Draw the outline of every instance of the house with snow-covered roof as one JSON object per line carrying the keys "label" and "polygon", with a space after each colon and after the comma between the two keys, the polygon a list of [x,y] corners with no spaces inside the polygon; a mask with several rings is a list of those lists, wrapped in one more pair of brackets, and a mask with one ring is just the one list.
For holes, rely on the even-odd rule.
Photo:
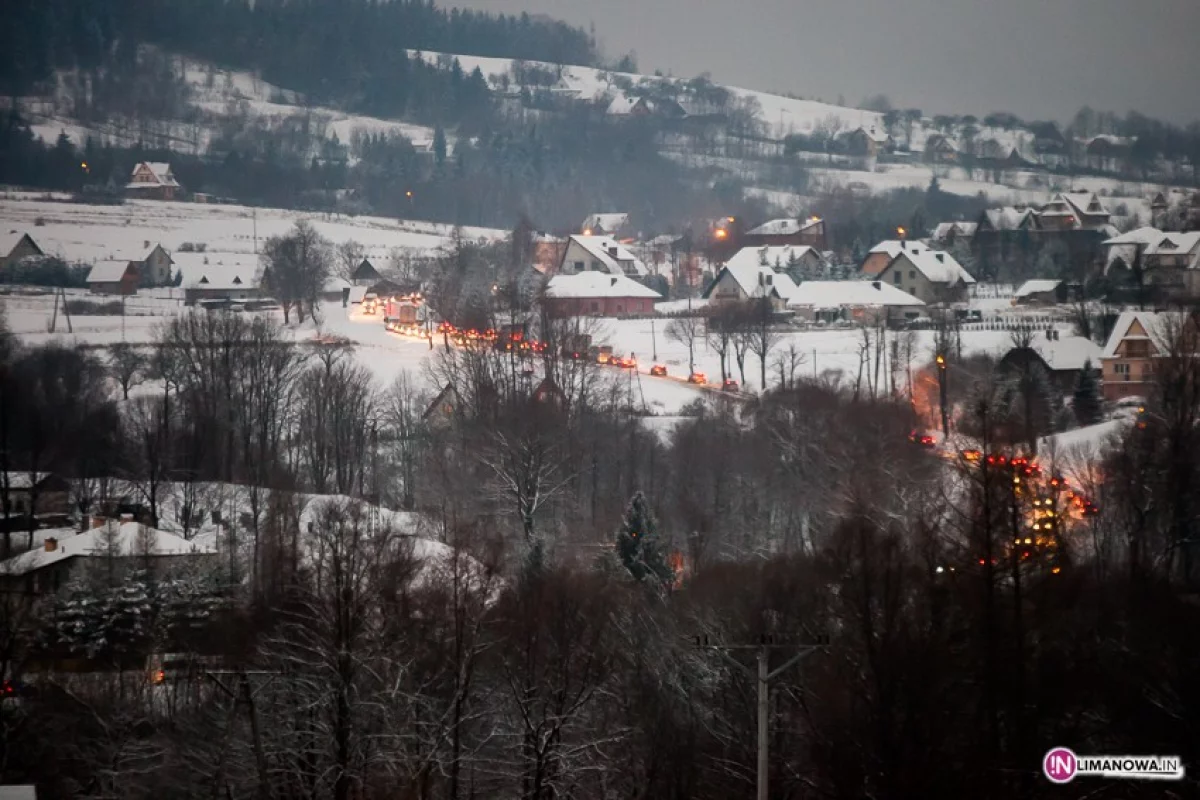
{"label": "house with snow-covered roof", "polygon": [[940,223],[936,225],[929,240],[943,247],[953,246],[956,242],[969,242],[975,234],[978,223],[974,222],[953,221]]}
{"label": "house with snow-covered roof", "polygon": [[93,265],[86,279],[86,283],[91,293],[98,295],[132,295],[136,293],[139,282],[139,273],[135,264],[128,260],[117,259],[96,261]]}
{"label": "house with snow-covered roof", "polygon": [[606,236],[617,239],[623,240],[634,236],[631,226],[629,213],[594,213],[585,218],[581,227],[581,233],[586,236]]}
{"label": "house with snow-covered roof", "polygon": [[1027,374],[1032,370],[1038,370],[1051,380],[1060,393],[1067,394],[1073,390],[1085,365],[1090,364],[1092,369],[1097,371],[1101,369],[1102,348],[1086,337],[1074,336],[1062,336],[1060,331],[1053,329],[1036,334],[1027,346],[1011,347],[997,364],[996,372],[1000,377],[1013,378]]}
{"label": "house with snow-covered roof", "polygon": [[768,221],[742,234],[738,243],[745,247],[780,246],[788,245],[813,247],[820,251],[826,249],[826,225],[824,220],[814,216],[806,219],[790,218],[781,218]]}
{"label": "house with snow-covered roof", "polygon": [[35,594],[51,594],[75,578],[95,569],[113,569],[120,572],[131,569],[144,569],[160,575],[184,566],[216,560],[215,550],[167,532],[148,527],[138,522],[96,519],[88,531],[60,538],[46,537],[41,546],[0,562],[0,585],[5,591]]}
{"label": "house with snow-covered roof", "polygon": [[715,305],[735,304],[765,298],[769,300],[774,310],[783,310],[796,289],[795,283],[786,272],[776,272],[772,267],[758,263],[757,258],[746,258],[738,261],[731,260],[724,265],[701,296]]}
{"label": "house with snow-covered roof", "polygon": [[861,267],[861,272],[864,277],[874,278],[878,276],[905,247],[914,252],[930,249],[920,242],[901,240],[884,240],[872,247],[869,251]]}
{"label": "house with snow-covered roof", "polygon": [[554,276],[548,281],[541,301],[551,317],[583,316],[601,316],[626,317],[653,313],[655,302],[663,298],[659,293],[625,275],[616,275],[605,272],[589,271],[571,275],[563,274]]}
{"label": "house with snow-covered roof", "polygon": [[26,259],[43,257],[45,254],[41,248],[27,232],[14,231],[0,232],[0,271],[8,266],[22,261]]}
{"label": "house with snow-covered roof", "polygon": [[617,275],[636,276],[649,274],[646,265],[626,247],[612,237],[592,235],[571,235],[561,258],[558,274],[573,275],[588,271],[601,272]]}
{"label": "house with snow-covered roof", "polygon": [[918,298],[927,304],[938,304],[966,302],[968,298],[968,287],[975,283],[975,279],[948,253],[906,243],[876,278]]}
{"label": "house with snow-covered roof", "polygon": [[1127,311],[1120,314],[1101,354],[1103,389],[1105,399],[1114,400],[1130,396],[1148,397],[1152,392],[1156,363],[1160,359],[1172,354],[1200,354],[1200,331],[1192,315],[1182,312],[1157,312]]}
{"label": "house with snow-covered roof", "polygon": [[1032,279],[1025,281],[1014,293],[1012,302],[1016,305],[1053,305],[1066,300],[1066,286],[1061,280],[1045,279]]}
{"label": "house with snow-covered roof", "polygon": [[796,285],[787,302],[787,307],[795,311],[798,318],[811,322],[818,321],[830,322],[846,320],[866,325],[895,322],[918,316],[925,305],[920,299],[881,281],[852,280],[848,281],[802,281]]}
{"label": "house with snow-covered roof", "polygon": [[1055,195],[1052,200],[1036,212],[1037,224],[1038,229],[1049,231],[1062,230],[1101,230],[1110,223],[1110,213],[1094,192],[1060,192]]}
{"label": "house with snow-covered roof", "polygon": [[259,258],[252,254],[193,253],[181,253],[176,255],[176,263],[182,278],[180,285],[184,289],[185,301],[189,304],[204,300],[225,300],[236,301],[260,298],[259,273]]}
{"label": "house with snow-covered roof", "polygon": [[1148,227],[1143,227],[1109,239],[1103,243],[1108,249],[1104,273],[1118,281],[1129,283],[1135,282],[1134,275],[1140,271],[1144,285],[1154,288],[1170,299],[1200,299],[1200,232],[1167,232]]}
{"label": "house with snow-covered roof", "polygon": [[827,266],[823,255],[813,247],[805,245],[784,245],[778,246],[744,247],[728,259],[726,264],[736,267],[749,265],[769,267],[777,272],[787,272],[794,282],[804,275],[820,274]]}
{"label": "house with snow-covered roof", "polygon": [[923,159],[926,163],[937,164],[956,164],[959,157],[959,149],[957,143],[948,136],[940,133],[934,133],[925,138]]}
{"label": "house with snow-covered roof", "polygon": [[144,199],[174,200],[181,187],[174,176],[169,163],[161,162],[140,162],[133,168],[130,180],[126,186],[127,193],[132,197]]}

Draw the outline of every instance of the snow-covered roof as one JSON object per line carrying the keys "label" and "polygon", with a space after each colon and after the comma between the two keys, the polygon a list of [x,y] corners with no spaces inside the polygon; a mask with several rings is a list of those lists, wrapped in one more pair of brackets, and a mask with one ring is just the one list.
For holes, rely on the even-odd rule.
{"label": "snow-covered roof", "polygon": [[902,250],[917,253],[929,249],[918,242],[894,240],[884,240],[872,247],[869,252],[873,254],[880,253],[885,253],[891,258],[897,256]]}
{"label": "snow-covered roof", "polygon": [[795,260],[799,260],[810,253],[821,259],[820,253],[812,247],[804,245],[784,245],[780,246],[746,247],[741,249],[727,261],[727,265],[738,267],[745,265],[764,266],[780,270],[785,269]]}
{"label": "snow-covered roof", "polygon": [[775,293],[785,300],[789,300],[797,289],[796,285],[786,273],[776,271],[770,267],[761,265],[756,258],[738,261],[730,260],[718,275],[709,290],[716,286],[723,274],[728,273],[738,286],[744,296],[748,298],[763,297]]}
{"label": "snow-covered roof", "polygon": [[966,236],[971,236],[975,233],[978,223],[972,222],[955,221],[939,223],[935,228],[931,238],[938,241],[943,241],[949,238],[953,235]]}
{"label": "snow-covered roof", "polygon": [[0,574],[21,575],[72,557],[109,556],[175,555],[197,553],[208,553],[213,551],[181,537],[134,522],[119,523],[111,521],[99,527],[59,540],[54,551],[48,551],[43,547],[18,555],[0,563]]}
{"label": "snow-covered roof", "polygon": [[[164,162],[142,162],[134,166],[132,174],[136,174],[142,166],[147,167],[159,186],[178,187],[179,185],[171,174],[171,169],[169,164]],[[129,188],[144,188],[149,186],[157,185],[144,182],[127,184]]]}
{"label": "snow-covered roof", "polygon": [[1103,206],[1095,192],[1060,192],[1039,212],[1039,216],[1060,216],[1069,215],[1078,218],[1082,216],[1109,216],[1110,212]]}
{"label": "snow-covered roof", "polygon": [[1044,333],[1033,341],[1032,347],[1053,370],[1080,370],[1089,360],[1094,368],[1099,369],[1099,360],[1103,352],[1102,348],[1087,338],[1079,336],[1068,336],[1056,339],[1047,339]]}
{"label": "snow-covered roof", "polygon": [[999,208],[986,209],[984,213],[989,225],[996,230],[1017,230],[1026,224],[1033,213],[1032,209],[1028,208],[1019,209],[1012,206],[1007,206]]}
{"label": "snow-covered roof", "polygon": [[175,265],[183,277],[181,287],[188,288],[228,289],[257,287],[259,271],[259,256],[250,254],[214,253],[184,253],[175,255]]}
{"label": "snow-covered roof", "polygon": [[1193,252],[1200,243],[1200,232],[1193,231],[1184,233],[1178,232],[1166,232],[1147,243],[1144,253],[1148,255],[1176,254]]}
{"label": "snow-covered roof", "polygon": [[600,262],[613,274],[623,274],[627,272],[624,265],[629,264],[634,272],[640,275],[646,275],[648,271],[644,263],[629,250],[611,237],[603,236],[576,235],[570,235],[570,241],[576,243],[582,248],[594,259]]}
{"label": "snow-covered roof", "polygon": [[879,281],[804,281],[795,287],[788,301],[788,306],[820,308],[901,306],[924,306],[923,301],[889,284]]}
{"label": "snow-covered roof", "polygon": [[[1150,341],[1160,350],[1166,346],[1170,328],[1175,325],[1181,325],[1185,320],[1187,315],[1182,312],[1163,312],[1123,311],[1118,318],[1107,341],[1101,357],[1106,358],[1115,357],[1120,343],[1129,340]],[[1147,334],[1130,335],[1130,329],[1136,321]]]}
{"label": "snow-covered roof", "polygon": [[792,235],[816,226],[822,221],[817,218],[802,220],[791,218],[782,218],[768,221],[759,226],[748,231],[746,235]]}
{"label": "snow-covered roof", "polygon": [[130,265],[129,260],[98,260],[91,269],[86,279],[86,283],[115,283],[121,281]]}
{"label": "snow-covered roof", "polygon": [[[0,231],[0,256],[7,256],[27,234],[25,231],[11,230],[9,231]],[[30,239],[39,250],[41,249],[31,235]]]}
{"label": "snow-covered roof", "polygon": [[582,228],[586,231],[602,231],[606,233],[611,233],[620,229],[629,223],[629,213],[593,213],[584,220]]}
{"label": "snow-covered roof", "polygon": [[50,477],[52,473],[46,472],[37,472],[31,473],[27,471],[10,471],[6,473],[5,478],[10,489],[25,490],[30,489],[32,484],[36,483],[40,483]]}
{"label": "snow-covered roof", "polygon": [[616,275],[592,271],[586,271],[575,275],[560,274],[551,278],[546,287],[546,296],[554,298],[591,298],[595,297],[618,298],[648,298],[661,299],[661,294],[624,275]]}
{"label": "snow-covered roof", "polygon": [[901,258],[906,259],[931,282],[935,283],[954,284],[960,281],[967,284],[975,284],[975,280],[949,253],[927,249],[915,250],[911,247],[907,247],[893,259],[892,263]]}
{"label": "snow-covered roof", "polygon": [[1163,231],[1150,226],[1144,226],[1118,235],[1105,240],[1102,244],[1107,246],[1129,244],[1147,244],[1157,239],[1163,235]]}
{"label": "snow-covered roof", "polygon": [[620,93],[614,97],[607,109],[607,113],[611,115],[626,115],[630,114],[642,98],[631,96],[624,93]]}
{"label": "snow-covered roof", "polygon": [[1025,282],[1018,288],[1014,294],[1014,298],[1021,298],[1033,294],[1037,294],[1054,291],[1062,282],[1061,280],[1041,279],[1032,279]]}

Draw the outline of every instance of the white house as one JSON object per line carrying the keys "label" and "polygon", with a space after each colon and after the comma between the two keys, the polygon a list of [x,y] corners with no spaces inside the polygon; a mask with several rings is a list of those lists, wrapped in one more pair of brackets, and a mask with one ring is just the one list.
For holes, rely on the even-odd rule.
{"label": "white house", "polygon": [[968,298],[968,286],[977,282],[950,254],[921,247],[904,247],[878,275],[878,280],[887,283],[920,299],[927,304],[939,303],[965,302]]}
{"label": "white house", "polygon": [[780,246],[743,247],[725,263],[737,267],[749,265],[770,267],[776,271],[801,272],[813,272],[821,270],[826,266],[824,258],[818,250],[808,245],[784,245]]}
{"label": "white house", "polygon": [[599,236],[571,235],[564,251],[558,272],[562,274],[571,275],[587,271],[606,272],[611,274],[632,276],[649,274],[646,265],[629,250],[611,237]]}
{"label": "white house", "polygon": [[918,316],[925,305],[920,299],[881,281],[856,281],[804,281],[795,286],[787,302],[787,307],[796,311],[798,317],[809,321],[845,319],[866,324]]}
{"label": "white house", "polygon": [[260,297],[259,276],[259,258],[252,254],[202,253],[177,253],[175,257],[176,265],[182,277],[181,286],[188,302],[209,299],[241,300],[254,299]]}
{"label": "white house", "polygon": [[758,263],[756,259],[747,258],[736,262],[732,260],[723,267],[701,297],[715,304],[732,304],[765,297],[770,299],[772,307],[778,310],[785,307],[796,289],[796,285],[788,275]]}

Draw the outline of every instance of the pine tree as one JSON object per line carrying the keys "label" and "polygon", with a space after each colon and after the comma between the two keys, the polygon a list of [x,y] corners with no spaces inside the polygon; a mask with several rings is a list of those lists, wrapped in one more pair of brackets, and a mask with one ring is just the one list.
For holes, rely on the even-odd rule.
{"label": "pine tree", "polygon": [[1101,402],[1097,378],[1089,358],[1081,369],[1073,397],[1073,409],[1077,420],[1082,427],[1095,424],[1101,420]]}
{"label": "pine tree", "polygon": [[647,500],[642,492],[638,491],[633,496],[625,513],[617,538],[617,553],[622,563],[636,581],[642,581],[649,577],[667,585],[673,580],[674,574],[663,553],[657,534],[656,522]]}
{"label": "pine tree", "polygon": [[447,156],[447,142],[445,132],[441,125],[437,125],[434,133],[433,146],[436,166],[440,170],[444,168]]}

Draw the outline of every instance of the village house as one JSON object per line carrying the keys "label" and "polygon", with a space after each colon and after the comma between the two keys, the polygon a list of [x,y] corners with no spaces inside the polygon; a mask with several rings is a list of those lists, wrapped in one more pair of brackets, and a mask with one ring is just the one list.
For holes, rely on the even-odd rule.
{"label": "village house", "polygon": [[1092,369],[1098,372],[1101,368],[1102,348],[1086,337],[1074,336],[1061,336],[1060,331],[1051,329],[1036,335],[1028,346],[1017,346],[1010,348],[997,364],[996,374],[1003,378],[1015,378],[1035,368],[1050,378],[1056,390],[1063,395],[1071,393],[1077,384],[1083,367],[1090,363]]}
{"label": "village house", "polygon": [[626,317],[653,313],[655,302],[663,298],[659,293],[624,275],[615,275],[602,272],[587,271],[572,275],[562,274],[553,277],[547,282],[542,302],[551,317],[584,316]]}
{"label": "village house", "polygon": [[899,240],[883,240],[870,249],[860,269],[863,277],[874,278],[878,276],[905,247],[916,253],[930,248],[920,242]]}
{"label": "village house", "polygon": [[7,486],[9,507],[8,518],[2,521],[4,531],[28,529],[30,517],[34,519],[36,525],[50,524],[65,518],[70,514],[70,485],[66,480],[54,473],[46,472],[11,471],[0,474],[0,493]]}
{"label": "village house", "polygon": [[1148,397],[1152,392],[1156,361],[1176,351],[1200,352],[1197,346],[1197,326],[1190,316],[1181,312],[1157,312],[1125,311],[1118,317],[1101,356],[1104,397],[1110,401],[1130,396]]}
{"label": "village house", "polygon": [[821,253],[811,246],[803,245],[798,246],[784,245],[778,246],[744,247],[725,262],[734,266],[753,265],[769,267],[778,272],[787,272],[794,282],[806,276],[819,275],[828,267]]}
{"label": "village house", "polygon": [[1061,280],[1039,279],[1026,280],[1013,294],[1013,305],[1034,306],[1054,305],[1067,301],[1067,287]]}
{"label": "village house", "polygon": [[635,238],[636,234],[632,227],[628,213],[594,213],[586,217],[581,227],[581,235],[600,237],[606,236],[622,242]]}
{"label": "village house", "polygon": [[623,245],[612,238],[606,236],[570,235],[557,273],[565,275],[572,275],[590,271],[629,276],[639,276],[649,274],[645,264]]}
{"label": "village house", "polygon": [[759,264],[756,257],[728,262],[718,273],[701,297],[716,305],[740,304],[753,299],[768,298],[774,311],[783,311],[797,287],[787,273],[774,271],[771,267]]}
{"label": "village house", "polygon": [[962,303],[968,301],[968,286],[975,283],[975,279],[948,253],[915,246],[905,246],[878,275],[878,279],[912,295],[928,304]]}
{"label": "village house", "polygon": [[96,519],[87,531],[58,539],[53,537],[45,538],[41,546],[0,562],[0,591],[41,595],[52,594],[72,580],[102,570],[118,575],[133,569],[145,570],[159,576],[167,575],[181,568],[215,560],[215,550],[167,532],[148,527],[138,522]]}
{"label": "village house", "polygon": [[851,280],[847,281],[803,281],[796,285],[787,302],[787,307],[795,311],[798,319],[810,322],[827,322],[848,321],[863,325],[893,324],[919,316],[925,305],[921,300],[884,282]]}
{"label": "village house", "polygon": [[817,216],[806,219],[783,218],[768,221],[742,234],[738,243],[743,247],[760,247],[767,246],[776,247],[788,245],[813,247],[819,251],[827,250],[825,221]]}
{"label": "village house", "polygon": [[960,242],[970,243],[975,234],[978,223],[972,222],[955,221],[939,223],[935,228],[930,238],[931,242],[941,247],[951,247]]}
{"label": "village house", "polygon": [[1110,135],[1098,135],[1089,140],[1085,147],[1086,161],[1090,168],[1099,171],[1112,173],[1123,172],[1127,169],[1132,148],[1135,139]]}
{"label": "village house", "polygon": [[1200,232],[1164,232],[1155,228],[1143,227],[1104,241],[1108,251],[1104,273],[1119,283],[1134,284],[1140,271],[1144,285],[1160,292],[1165,299],[1182,300],[1200,299]]}
{"label": "village house", "polygon": [[1044,231],[1073,230],[1104,230],[1109,224],[1111,214],[1094,192],[1060,192],[1054,196],[1052,200],[1036,212],[1037,228]]}
{"label": "village house", "polygon": [[253,257],[213,256],[206,263],[184,270],[183,288],[185,301],[188,305],[203,301],[241,301],[258,299],[261,295],[260,289],[256,275],[258,271],[257,259]]}
{"label": "village house", "polygon": [[359,287],[370,286],[382,280],[382,276],[368,259],[364,258],[351,274],[351,281],[353,285]]}
{"label": "village house", "polygon": [[934,164],[953,164],[957,163],[959,155],[958,147],[947,135],[936,133],[927,137],[924,144],[923,160],[927,163]]}
{"label": "village house", "polygon": [[136,293],[139,282],[139,272],[133,262],[126,260],[102,260],[95,263],[92,267],[86,279],[87,286],[92,294],[101,295],[132,295]]}
{"label": "village house", "polygon": [[130,181],[126,186],[126,190],[131,197],[146,199],[163,200],[167,201],[174,200],[181,187],[176,180],[169,164],[162,162],[140,162],[133,169]]}
{"label": "village house", "polygon": [[39,258],[45,255],[41,248],[28,233],[13,231],[6,233],[0,233],[0,270],[29,258]]}

